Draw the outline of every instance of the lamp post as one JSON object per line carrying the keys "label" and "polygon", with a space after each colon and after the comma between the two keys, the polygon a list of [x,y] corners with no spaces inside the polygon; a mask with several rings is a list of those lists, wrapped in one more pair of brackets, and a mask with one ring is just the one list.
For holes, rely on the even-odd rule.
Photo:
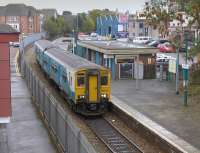
{"label": "lamp post", "polygon": [[184,81],[183,79],[184,93],[184,106],[187,106],[188,104],[188,90],[189,76],[189,66],[187,61],[188,57],[188,44],[187,33],[186,36],[186,45],[185,60],[185,65],[183,65],[183,75]]}
{"label": "lamp post", "polygon": [[179,92],[179,46],[178,49],[176,51],[177,55],[176,62],[176,93],[178,96]]}

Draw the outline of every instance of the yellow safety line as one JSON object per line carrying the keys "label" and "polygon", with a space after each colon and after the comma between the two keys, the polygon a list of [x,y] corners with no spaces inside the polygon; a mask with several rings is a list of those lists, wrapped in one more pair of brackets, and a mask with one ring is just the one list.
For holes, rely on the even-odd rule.
{"label": "yellow safety line", "polygon": [[18,50],[15,56],[15,67],[17,76],[21,76],[20,72],[19,71],[18,58],[19,60],[19,50]]}

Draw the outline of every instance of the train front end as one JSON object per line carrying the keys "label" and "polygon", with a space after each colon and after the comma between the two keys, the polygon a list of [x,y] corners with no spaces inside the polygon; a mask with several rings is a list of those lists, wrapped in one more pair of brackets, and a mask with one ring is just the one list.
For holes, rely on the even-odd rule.
{"label": "train front end", "polygon": [[110,71],[106,69],[102,68],[103,69],[85,69],[81,70],[76,73],[75,93],[76,105],[76,111],[84,115],[90,116],[95,115],[99,115],[104,114],[107,110],[110,104],[110,81],[111,83]]}

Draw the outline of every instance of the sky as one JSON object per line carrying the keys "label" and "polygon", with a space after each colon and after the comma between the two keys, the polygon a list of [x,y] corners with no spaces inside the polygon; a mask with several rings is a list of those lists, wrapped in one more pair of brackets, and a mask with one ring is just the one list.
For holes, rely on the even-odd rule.
{"label": "sky", "polygon": [[45,8],[56,8],[59,13],[61,14],[63,10],[71,11],[74,14],[82,12],[86,12],[89,10],[96,9],[94,8],[101,9],[107,8],[111,10],[116,10],[117,8],[120,12],[124,12],[128,10],[130,13],[134,13],[138,10],[140,10],[143,8],[145,0],[0,0],[0,5],[3,6],[8,4],[9,3],[25,3],[25,4],[33,6],[38,9]]}

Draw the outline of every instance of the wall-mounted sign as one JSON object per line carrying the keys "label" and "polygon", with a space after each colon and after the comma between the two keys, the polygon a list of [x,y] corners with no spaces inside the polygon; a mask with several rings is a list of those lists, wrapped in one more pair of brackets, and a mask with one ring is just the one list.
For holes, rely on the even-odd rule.
{"label": "wall-mounted sign", "polygon": [[168,71],[172,73],[176,73],[176,60],[172,59],[170,61],[169,59],[169,64]]}
{"label": "wall-mounted sign", "polygon": [[119,23],[128,23],[128,15],[124,14],[119,14]]}

